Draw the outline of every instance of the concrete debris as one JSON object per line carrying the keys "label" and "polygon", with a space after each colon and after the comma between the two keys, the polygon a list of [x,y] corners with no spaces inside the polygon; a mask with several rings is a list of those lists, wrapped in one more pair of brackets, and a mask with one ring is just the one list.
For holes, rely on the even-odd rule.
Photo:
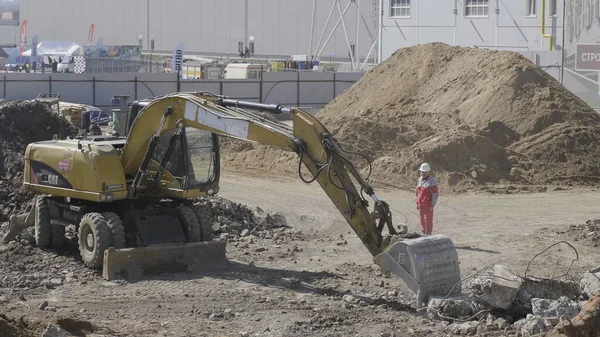
{"label": "concrete debris", "polygon": [[71,337],[72,335],[55,325],[48,325],[43,333],[41,337]]}
{"label": "concrete debris", "polygon": [[353,295],[347,294],[345,296],[344,294],[343,298],[342,298],[344,302],[353,303],[359,302],[358,301]]}
{"label": "concrete debris", "polygon": [[537,334],[547,332],[553,326],[550,322],[542,317],[534,315],[529,314],[526,318],[520,320],[514,323],[514,328],[520,331],[523,337],[531,336]]}
{"label": "concrete debris", "polygon": [[478,331],[479,322],[477,321],[466,321],[468,322],[458,323],[454,323],[450,324],[448,328],[453,334],[462,335],[472,334]]}
{"label": "concrete debris", "polygon": [[502,265],[495,265],[493,268],[487,271],[482,275],[475,278],[470,284],[470,286],[479,299],[489,307],[507,310],[511,307],[516,298],[522,283],[521,278]]}
{"label": "concrete debris", "polygon": [[211,210],[212,218],[212,228],[214,233],[218,236],[224,233],[230,234],[234,236],[246,236],[260,232],[289,227],[286,219],[284,215],[280,213],[276,213],[272,214],[266,213],[259,208],[253,210],[246,206],[226,199],[221,197],[205,197],[194,200],[195,205],[202,205],[206,206]]}
{"label": "concrete debris", "polygon": [[[26,289],[45,288],[52,289],[63,286],[68,281],[72,281],[76,280],[80,282],[89,281],[93,280],[99,277],[94,270],[86,268],[82,268],[78,262],[76,257],[79,253],[73,240],[73,233],[67,235],[70,242],[68,254],[57,254],[51,250],[43,250],[30,245],[24,246],[12,241],[7,245],[0,244],[0,270],[2,270],[0,277],[0,288],[11,288]],[[28,228],[15,239],[18,240],[25,234],[30,235],[34,228]]]}
{"label": "concrete debris", "polygon": [[521,303],[527,303],[533,298],[542,298],[556,300],[562,297],[567,297],[573,300],[579,297],[581,294],[578,282],[564,281],[556,279],[535,279],[527,277],[523,279],[523,285],[518,295],[521,300],[527,300]]}
{"label": "concrete debris", "polygon": [[[595,219],[593,220],[587,220],[585,224],[571,225],[566,232],[568,236],[574,240],[597,248],[600,244],[600,219]],[[559,232],[559,234],[564,234],[565,232],[564,230]]]}
{"label": "concrete debris", "polygon": [[430,319],[462,319],[467,318],[473,315],[472,302],[466,295],[460,295],[447,298],[443,297],[431,297],[428,304],[427,315]]}
{"label": "concrete debris", "polygon": [[500,317],[495,320],[494,324],[498,330],[502,330],[506,329],[509,325],[509,324],[506,319]]}
{"label": "concrete debris", "polygon": [[278,212],[276,212],[276,213],[268,215],[267,216],[267,223],[270,224],[275,227],[288,227],[288,224],[286,219],[284,215]]}
{"label": "concrete debris", "polygon": [[534,298],[532,299],[531,304],[532,310],[534,315],[546,318],[558,318],[564,315],[569,318],[575,317],[580,311],[580,307],[578,303],[570,300],[566,297],[562,297],[558,300],[553,300]]}
{"label": "concrete debris", "polygon": [[579,285],[582,292],[583,296],[587,299],[591,298],[596,295],[600,295],[600,271],[591,271],[586,273],[581,277]]}

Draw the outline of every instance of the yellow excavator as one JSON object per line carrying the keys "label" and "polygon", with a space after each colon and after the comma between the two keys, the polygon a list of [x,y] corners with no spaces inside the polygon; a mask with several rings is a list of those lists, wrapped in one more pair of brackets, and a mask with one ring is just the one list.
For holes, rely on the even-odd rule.
{"label": "yellow excavator", "polygon": [[[207,92],[177,93],[133,102],[127,110],[125,135],[86,135],[61,140],[43,141],[28,145],[25,155],[24,188],[36,194],[31,211],[12,219],[22,227],[34,226],[36,244],[41,247],[61,246],[65,239],[65,226],[73,225],[77,228],[79,249],[82,261],[90,268],[101,269],[105,279],[131,279],[164,272],[216,270],[227,267],[226,242],[213,239],[210,210],[193,204],[194,198],[217,195],[219,188],[220,166],[219,137],[223,136],[277,147],[299,155],[299,177],[306,183],[317,181],[383,270],[398,275],[416,293],[420,304],[429,296],[460,292],[460,274],[457,253],[452,241],[443,235],[427,236],[407,239],[398,234],[393,226],[389,204],[378,198],[373,189],[349,159],[350,152],[346,151],[314,116],[302,109],[235,100]],[[264,117],[257,111],[275,114],[290,113],[293,122],[292,127]],[[304,177],[300,168],[303,163],[313,177]],[[369,211],[369,203],[364,194],[374,201],[373,212]],[[386,226],[389,234],[382,234]]]}

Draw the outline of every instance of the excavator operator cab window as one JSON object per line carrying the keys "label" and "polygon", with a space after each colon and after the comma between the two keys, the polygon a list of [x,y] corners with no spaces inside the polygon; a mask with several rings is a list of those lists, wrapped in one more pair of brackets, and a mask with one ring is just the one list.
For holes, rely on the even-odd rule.
{"label": "excavator operator cab window", "polygon": [[[216,179],[218,167],[218,142],[215,135],[208,131],[191,128],[184,128],[180,136],[176,138],[175,147],[166,164],[164,169],[180,183],[183,189],[198,189],[212,182]],[[161,163],[169,145],[169,141],[175,132],[175,128],[162,134],[152,157],[157,164]]]}
{"label": "excavator operator cab window", "polygon": [[216,173],[216,164],[215,137],[211,132],[192,128],[185,128],[182,135],[187,145],[187,157],[189,160],[187,179],[188,177],[187,186],[190,188],[199,188],[215,179]]}

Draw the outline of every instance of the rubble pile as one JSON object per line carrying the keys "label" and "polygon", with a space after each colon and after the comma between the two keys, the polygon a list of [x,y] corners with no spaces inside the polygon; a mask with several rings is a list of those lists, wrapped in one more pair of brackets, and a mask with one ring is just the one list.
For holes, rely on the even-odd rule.
{"label": "rubble pile", "polygon": [[446,297],[434,297],[430,299],[427,309],[427,316],[431,319],[451,321],[448,330],[453,334],[470,334],[499,331],[508,335],[513,334],[525,337],[549,331],[559,324],[562,316],[572,319],[578,316],[584,305],[585,301],[600,293],[600,271],[592,271],[583,276],[579,284],[574,282],[554,280],[543,280],[519,277],[503,265],[497,265],[478,275],[467,284],[472,293]]}
{"label": "rubble pile", "polygon": [[[206,197],[195,200],[194,205],[202,205],[210,208],[213,218],[212,229],[215,236],[226,238],[245,237],[251,234],[264,236],[273,234],[266,234],[276,229],[285,228],[289,228],[287,221],[284,215],[280,213],[274,213],[272,214],[266,213],[258,207],[253,210],[247,206],[242,204],[233,202],[222,197]],[[257,233],[264,232],[261,234]]]}
{"label": "rubble pile", "polygon": [[[420,163],[425,161],[431,164],[442,188],[457,192],[476,190],[511,193],[518,191],[545,191],[549,185],[574,186],[591,186],[600,182],[600,115],[543,70],[518,53],[475,48],[455,47],[440,43],[430,43],[401,49],[367,73],[351,88],[335,98],[317,116],[346,150],[362,153],[373,161],[372,182],[412,189]],[[249,144],[225,149],[224,158],[237,169],[255,169],[277,173],[296,174],[298,157],[271,147]],[[368,171],[366,160],[356,158],[356,165]]]}
{"label": "rubble pile", "polygon": [[43,250],[34,246],[33,228],[28,228],[15,239],[7,244],[0,244],[0,279],[0,294],[5,289],[19,289],[24,290],[44,287],[50,289],[71,283],[78,283],[90,281],[100,276],[96,272],[85,267],[79,260],[77,246],[72,234],[68,235],[69,241],[62,250]]}
{"label": "rubble pile", "polygon": [[600,219],[595,219],[593,220],[589,220],[584,224],[572,225],[566,230],[562,230],[557,232],[558,235],[568,234],[566,235],[574,241],[577,241],[597,248],[600,244]]}
{"label": "rubble pile", "polygon": [[21,210],[25,207],[24,203],[31,197],[22,190],[23,168],[23,156],[27,145],[33,142],[52,139],[55,134],[64,137],[76,134],[76,129],[64,118],[52,113],[48,106],[38,101],[5,101],[0,104],[0,222],[6,221],[12,212]]}

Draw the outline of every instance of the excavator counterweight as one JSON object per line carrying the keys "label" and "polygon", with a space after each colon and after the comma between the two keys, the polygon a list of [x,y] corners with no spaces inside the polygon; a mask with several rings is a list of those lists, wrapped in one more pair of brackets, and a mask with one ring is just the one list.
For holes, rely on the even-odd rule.
{"label": "excavator counterweight", "polygon": [[[414,239],[402,239],[393,227],[390,206],[378,198],[373,188],[361,175],[349,158],[350,152],[344,149],[317,118],[304,110],[276,105],[239,101],[209,93],[177,93],[134,103],[128,112],[128,135],[86,136],[30,144],[26,150],[24,187],[38,195],[32,208],[35,217],[15,216],[21,226],[34,225],[39,246],[50,247],[62,230],[55,230],[56,226],[75,225],[78,229],[81,256],[85,264],[93,268],[102,268],[106,279],[141,277],[157,273],[185,270],[211,270],[226,267],[225,243],[212,241],[212,221],[207,210],[192,203],[193,198],[216,195],[219,189],[220,163],[219,136],[278,147],[283,150],[295,152],[312,176],[304,177],[299,167],[298,174],[305,183],[318,183],[380,266],[384,269],[401,277],[422,301],[431,295],[445,295],[450,291],[460,291],[460,275],[456,251],[450,239],[442,236],[431,236]],[[267,119],[253,111],[291,114],[292,126]],[[363,197],[363,192],[373,200],[373,211],[369,211],[369,201]],[[382,234],[386,227],[390,235]]]}

